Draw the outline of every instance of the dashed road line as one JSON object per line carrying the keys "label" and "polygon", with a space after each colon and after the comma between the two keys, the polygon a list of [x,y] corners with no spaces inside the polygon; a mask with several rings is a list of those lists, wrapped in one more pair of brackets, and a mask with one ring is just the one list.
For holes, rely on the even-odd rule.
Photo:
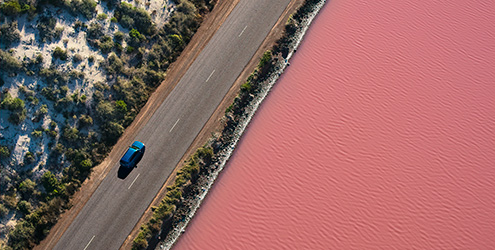
{"label": "dashed road line", "polygon": [[95,234],[88,243],[84,249],[85,250],[86,250],[91,243],[95,237]]}
{"label": "dashed road line", "polygon": [[129,189],[130,189],[139,176],[141,174],[139,173],[131,184],[128,188]]}
{"label": "dashed road line", "polygon": [[172,131],[179,121],[181,119],[179,118],[172,127],[169,131],[170,133]]}
{"label": "dashed road line", "polygon": [[243,34],[247,27],[247,24],[238,36],[239,37]]}
{"label": "dashed road line", "polygon": [[206,80],[207,83],[215,71],[214,69]]}

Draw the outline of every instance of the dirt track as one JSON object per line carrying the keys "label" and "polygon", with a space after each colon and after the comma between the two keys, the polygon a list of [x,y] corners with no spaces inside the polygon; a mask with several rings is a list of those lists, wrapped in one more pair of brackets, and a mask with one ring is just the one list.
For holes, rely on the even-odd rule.
{"label": "dirt track", "polygon": [[[85,181],[80,189],[74,196],[71,202],[74,206],[61,216],[58,223],[53,227],[46,239],[41,242],[35,249],[52,249],[65,231],[72,222],[116,162],[120,153],[125,149],[162,103],[173,89],[198,55],[240,0],[219,0],[213,11],[205,17],[205,20],[177,61],[168,69],[166,78],[153,94],[134,121],[126,130],[124,134],[113,148],[110,154],[101,164],[94,168],[91,178]],[[219,128],[221,124],[220,120],[225,110],[232,102],[240,86],[257,65],[264,51],[270,48],[281,35],[285,24],[290,14],[294,12],[304,0],[292,0],[287,8],[248,64],[239,76],[215,112],[210,118],[189,148],[187,152],[179,162],[183,162],[195,149],[204,144],[211,134]],[[148,208],[120,249],[130,249],[132,242],[141,224],[151,217],[150,208]],[[163,197],[165,188],[171,183],[176,174],[172,174],[153,201],[150,206],[156,205]]]}

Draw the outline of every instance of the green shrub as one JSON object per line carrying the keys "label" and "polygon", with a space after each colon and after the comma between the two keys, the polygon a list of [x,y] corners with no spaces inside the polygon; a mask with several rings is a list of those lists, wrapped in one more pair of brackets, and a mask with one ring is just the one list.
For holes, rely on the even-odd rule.
{"label": "green shrub", "polygon": [[64,27],[62,26],[58,27],[55,28],[54,37],[56,39],[60,39],[64,30]]}
{"label": "green shrub", "polygon": [[54,90],[53,88],[49,87],[45,87],[41,90],[41,94],[47,99],[51,101],[56,101],[57,99],[57,97],[60,92],[60,90]]}
{"label": "green shrub", "polygon": [[9,116],[8,120],[12,123],[18,125],[24,121],[25,120],[27,111],[25,109],[21,111],[16,111],[11,113]]}
{"label": "green shrub", "polygon": [[107,14],[103,13],[101,13],[97,15],[97,20],[101,20],[99,21],[106,20],[108,18]]}
{"label": "green shrub", "polygon": [[130,28],[134,26],[134,20],[129,16],[125,15],[124,14],[120,20],[120,24],[125,28]]}
{"label": "green shrub", "polygon": [[135,29],[131,29],[129,33],[129,44],[131,44],[133,46],[138,47],[140,43],[144,41],[145,39],[144,35],[142,35],[139,31]]}
{"label": "green shrub", "polygon": [[29,214],[31,212],[32,208],[32,206],[30,202],[23,200],[17,204],[17,210],[25,214]]}
{"label": "green shrub", "polygon": [[34,130],[31,134],[32,136],[37,138],[42,137],[42,131],[40,130]]}
{"label": "green shrub", "polygon": [[117,7],[114,13],[114,17],[118,20],[123,27],[131,29],[131,28],[135,28],[142,33],[149,35],[154,32],[154,26],[152,22],[151,18],[148,12],[142,8],[138,8],[134,7],[130,4],[122,2]]}
{"label": "green shrub", "polygon": [[262,57],[258,65],[258,69],[260,69],[264,67],[266,63],[267,63],[271,60],[272,56],[272,54],[270,50],[269,50],[265,52]]}
{"label": "green shrub", "polygon": [[4,95],[4,98],[0,104],[0,106],[2,109],[6,109],[12,111],[22,111],[24,108],[25,110],[25,104],[23,100],[17,97],[16,98],[12,98],[8,92]]}
{"label": "green shrub", "polygon": [[4,98],[0,104],[1,109],[6,109],[11,111],[11,113],[9,116],[9,121],[15,124],[20,124],[26,117],[26,113],[25,104],[23,100],[19,98],[12,98],[9,93],[4,94]]}
{"label": "green shrub", "polygon": [[55,85],[59,85],[63,83],[67,83],[69,81],[69,77],[67,73],[59,71],[60,70],[56,69],[54,65],[51,65],[50,68],[45,68],[41,69],[39,75],[45,78],[45,81],[51,86]]}
{"label": "green shrub", "polygon": [[10,157],[10,153],[11,153],[7,146],[0,146],[0,159],[5,159],[9,157]]}
{"label": "green shrub", "polygon": [[57,143],[53,149],[55,153],[57,153],[59,155],[63,154],[65,152],[65,148],[61,143]]}
{"label": "green shrub", "polygon": [[20,5],[18,1],[16,0],[11,0],[13,1],[8,1],[1,4],[3,5],[0,6],[2,13],[8,16],[15,16],[19,14],[22,10]]}
{"label": "green shrub", "polygon": [[35,228],[32,223],[29,222],[25,220],[22,220],[18,222],[13,230],[9,232],[8,243],[8,245],[14,249],[29,249],[33,247],[34,247],[34,243],[32,241],[33,235],[34,237]]}
{"label": "green shrub", "polygon": [[114,33],[114,39],[115,41],[120,43],[124,40],[125,36],[125,34],[123,32],[119,31],[118,31]]}
{"label": "green shrub", "polygon": [[72,57],[74,58],[72,59],[74,63],[78,63],[82,61],[84,59],[83,56],[80,55],[80,54],[76,54]]}
{"label": "green shrub", "polygon": [[87,25],[83,22],[79,20],[76,20],[74,23],[73,27],[75,31],[79,31],[80,28],[87,28]]}
{"label": "green shrub", "polygon": [[14,57],[9,53],[4,51],[0,49],[0,68],[4,71],[12,72],[16,72],[16,73],[22,69],[22,64]]}
{"label": "green shrub", "polygon": [[0,204],[0,219],[3,219],[5,215],[6,216],[8,214],[9,210],[2,204]]}
{"label": "green shrub", "polygon": [[132,244],[132,250],[142,250],[147,249],[148,245],[148,236],[147,236],[149,233],[149,238],[151,238],[151,234],[147,228],[145,230],[142,226],[141,230],[138,235],[134,240]]}
{"label": "green shrub", "polygon": [[127,105],[123,100],[119,100],[115,102],[115,104],[117,111],[121,112],[119,113],[124,113],[124,115],[127,111]]}
{"label": "green shrub", "polygon": [[241,85],[240,90],[241,88],[241,92],[243,92],[250,93],[252,89],[252,86],[250,82],[249,81]]}
{"label": "green shrub", "polygon": [[116,17],[115,17],[113,17],[109,20],[113,23],[119,22],[118,21]]}
{"label": "green shrub", "polygon": [[41,183],[45,189],[45,191],[49,194],[56,194],[60,192],[62,190],[63,186],[60,182],[55,176],[54,174],[49,171],[47,171],[42,175],[41,179]]}
{"label": "green shrub", "polygon": [[108,101],[100,101],[97,105],[95,110],[96,112],[96,118],[100,121],[106,121],[110,120],[110,121],[114,119],[115,111],[114,105],[112,105],[112,103]]}
{"label": "green shrub", "polygon": [[130,53],[134,52],[135,48],[134,50],[134,47],[130,46],[127,46],[126,49],[126,53],[130,54]]}
{"label": "green shrub", "polygon": [[3,197],[3,201],[4,205],[11,209],[15,209],[17,205],[17,196],[15,192],[12,192],[12,193],[4,195]]}
{"label": "green shrub", "polygon": [[52,40],[55,36],[55,32],[56,20],[54,17],[42,16],[38,21],[37,27],[41,42],[47,42]]}
{"label": "green shrub", "polygon": [[62,137],[66,140],[70,142],[73,142],[78,140],[79,138],[79,131],[78,129],[73,127],[67,126],[66,128],[65,126]]}
{"label": "green shrub", "polygon": [[41,105],[41,106],[39,110],[39,113],[42,114],[47,114],[48,112],[48,108],[46,104],[45,104]]}
{"label": "green shrub", "polygon": [[18,187],[19,192],[24,196],[22,197],[29,198],[36,190],[36,183],[29,179],[25,179],[24,181],[19,184],[19,189]]}
{"label": "green shrub", "polygon": [[54,50],[53,53],[53,57],[56,58],[60,59],[61,60],[66,60],[67,58],[67,50],[63,50],[63,49],[57,46]]}
{"label": "green shrub", "polygon": [[71,0],[70,5],[69,7],[72,13],[77,14],[81,14],[87,18],[87,19],[91,19],[96,10],[97,3],[95,1],[91,0]]}
{"label": "green shrub", "polygon": [[80,127],[82,127],[89,126],[93,124],[93,120],[91,116],[83,114],[84,115],[81,115],[79,119],[79,123]]}
{"label": "green shrub", "polygon": [[107,36],[103,36],[100,40],[99,46],[100,50],[104,53],[109,53],[112,49],[114,45],[114,42],[113,42],[111,37]]}
{"label": "green shrub", "polygon": [[1,25],[0,26],[0,41],[8,46],[12,43],[14,43],[20,41],[20,33],[17,27],[18,24],[16,20],[12,22],[5,23]]}
{"label": "green shrub", "polygon": [[53,138],[56,138],[58,136],[58,132],[55,130],[50,130],[48,133],[49,136]]}
{"label": "green shrub", "polygon": [[124,65],[121,59],[114,54],[116,53],[112,53],[108,56],[105,68],[108,74],[117,74],[122,72]]}
{"label": "green shrub", "polygon": [[81,161],[80,165],[81,167],[86,169],[90,169],[93,165],[92,161],[90,159],[86,159],[82,161]]}
{"label": "green shrub", "polygon": [[34,154],[31,152],[27,152],[24,157],[24,164],[28,165],[34,162],[35,161]]}
{"label": "green shrub", "polygon": [[102,36],[104,35],[103,30],[101,24],[94,22],[92,23],[91,23],[87,31],[87,37],[91,39],[98,39]]}
{"label": "green shrub", "polygon": [[118,123],[114,122],[106,122],[102,128],[102,136],[103,140],[107,142],[108,144],[113,145],[120,137],[123,134],[124,130],[123,126]]}

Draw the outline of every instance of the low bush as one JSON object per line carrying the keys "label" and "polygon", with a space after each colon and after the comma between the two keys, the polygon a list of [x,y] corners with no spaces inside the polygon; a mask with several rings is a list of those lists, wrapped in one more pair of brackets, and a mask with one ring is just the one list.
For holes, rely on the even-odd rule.
{"label": "low bush", "polygon": [[[56,27],[55,29],[54,36],[52,36],[56,39],[60,39],[63,33],[64,29],[64,27],[62,26],[58,26],[60,27]],[[64,38],[64,43],[67,44],[67,43]]]}
{"label": "low bush", "polygon": [[32,207],[31,203],[25,200],[21,200],[17,205],[17,210],[23,213],[24,214],[29,214],[31,212],[32,208]]}
{"label": "low bush", "polygon": [[114,145],[123,133],[124,131],[124,127],[118,123],[114,122],[106,122],[102,127],[102,138],[106,143],[108,145]]}
{"label": "low bush", "polygon": [[144,42],[145,38],[139,31],[135,29],[131,29],[129,33],[129,39],[128,43],[133,46],[135,47],[139,47],[140,43],[143,42]]}
{"label": "low bush", "polygon": [[117,74],[121,73],[124,67],[124,65],[122,61],[119,57],[117,57],[115,53],[111,53],[108,57],[106,62],[105,69],[106,70],[108,74]]}
{"label": "low bush", "polygon": [[125,36],[125,34],[123,32],[119,31],[118,31],[114,33],[114,39],[115,41],[120,43],[124,40]]}
{"label": "low bush", "polygon": [[24,164],[27,165],[28,165],[34,162],[35,160],[34,154],[31,152],[27,152],[24,157]]}
{"label": "low bush", "polygon": [[3,99],[0,104],[0,108],[5,109],[12,111],[22,111],[24,108],[25,110],[25,104],[23,100],[17,97],[16,98],[12,98],[10,94],[7,92],[6,94],[5,92]]}
{"label": "low bush", "polygon": [[30,179],[28,178],[19,184],[18,190],[24,199],[28,199],[34,194],[37,192],[36,187],[36,183]]}
{"label": "low bush", "polygon": [[73,127],[68,126],[66,127],[65,127],[63,131],[62,138],[69,142],[74,142],[78,140],[80,136],[79,134],[79,130],[78,129]]}
{"label": "low bush", "polygon": [[96,1],[92,0],[71,0],[69,6],[68,6],[72,13],[75,14],[81,14],[87,18],[88,19],[92,19],[93,16],[96,11],[96,7],[97,5]]}
{"label": "low bush", "polygon": [[40,130],[34,130],[31,134],[33,137],[38,138],[42,137],[42,131]]}
{"label": "low bush", "polygon": [[2,3],[0,7],[1,12],[5,15],[10,16],[15,16],[22,12],[21,6],[17,0],[13,0],[11,1],[7,1]]}
{"label": "low bush", "polygon": [[115,13],[114,11],[114,16],[119,22],[122,26],[129,29],[134,28],[138,30],[138,31],[147,35],[151,35],[155,30],[155,28],[150,16],[147,11],[141,8],[137,8],[132,6],[132,5],[125,2],[121,2],[116,8]]}
{"label": "low bush", "polygon": [[53,53],[53,58],[57,59],[57,58],[61,60],[66,60],[68,56],[67,55],[67,50],[63,50],[63,49],[57,46],[54,50]]}
{"label": "low bush", "polygon": [[11,153],[8,147],[6,146],[0,146],[0,159],[5,159],[10,157],[10,153]]}
{"label": "low bush", "polygon": [[106,20],[108,17],[108,15],[104,13],[101,13],[97,15],[97,20],[102,21],[102,20]]}
{"label": "low bush", "polygon": [[74,63],[78,63],[82,61],[84,58],[83,56],[79,54],[75,54],[72,58],[72,59]]}
{"label": "low bush", "polygon": [[100,39],[100,37],[104,35],[103,30],[101,24],[100,24],[96,22],[92,22],[89,27],[87,31],[87,37],[91,39]]}
{"label": "low bush", "polygon": [[79,121],[79,127],[84,127],[89,126],[93,124],[93,120],[91,116],[83,114],[83,115],[80,116]]}
{"label": "low bush", "polygon": [[0,26],[0,42],[5,44],[8,48],[12,42],[13,43],[20,41],[20,33],[17,27],[18,24],[16,20],[12,22],[7,22],[1,25]]}
{"label": "low bush", "polygon": [[54,174],[49,171],[47,171],[42,175],[41,179],[41,183],[44,187],[45,191],[48,195],[54,195],[63,191],[63,184],[58,180]]}
{"label": "low bush", "polygon": [[43,16],[39,18],[37,26],[39,36],[41,41],[44,42],[48,42],[52,40],[55,36],[55,32],[56,20],[54,17],[51,17],[44,15]]}
{"label": "low bush", "polygon": [[5,218],[3,217],[7,215],[9,211],[4,205],[0,203],[0,219],[1,219]]}
{"label": "low bush", "polygon": [[99,42],[99,46],[100,50],[104,53],[109,53],[112,49],[114,45],[114,42],[113,42],[111,37],[106,35],[102,37]]}
{"label": "low bush", "polygon": [[16,73],[22,69],[22,64],[14,57],[9,53],[4,51],[5,50],[0,49],[0,67],[2,70],[3,71],[12,72],[16,72]]}

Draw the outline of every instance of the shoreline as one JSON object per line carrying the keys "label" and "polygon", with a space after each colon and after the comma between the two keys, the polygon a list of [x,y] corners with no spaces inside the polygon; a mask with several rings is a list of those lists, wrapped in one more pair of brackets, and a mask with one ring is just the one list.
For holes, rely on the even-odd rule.
{"label": "shoreline", "polygon": [[[291,35],[284,31],[284,36],[277,41],[281,41],[286,37],[289,41],[286,45],[288,49],[287,55],[276,60],[271,66],[271,71],[265,75],[260,83],[262,89],[254,94],[253,98],[249,102],[236,125],[231,133],[231,138],[222,145],[214,145],[223,139],[220,137],[212,136],[205,145],[219,147],[222,148],[213,154],[213,162],[202,171],[196,182],[187,188],[190,189],[185,196],[176,210],[173,216],[165,221],[165,226],[172,226],[172,229],[166,233],[165,240],[159,242],[156,236],[149,241],[155,241],[156,249],[170,249],[177,241],[192,219],[220,173],[225,167],[243,133],[262,102],[269,93],[286,67],[290,65],[289,61],[301,42],[311,23],[317,15],[326,2],[326,0],[316,0],[315,2],[305,1],[290,17],[306,7],[306,12],[302,13],[303,16],[301,21],[296,23],[296,31]],[[182,212],[182,217],[178,221],[174,221],[176,215]],[[164,237],[164,230],[162,226],[162,230],[159,234]],[[276,48],[277,42],[271,48]]]}

